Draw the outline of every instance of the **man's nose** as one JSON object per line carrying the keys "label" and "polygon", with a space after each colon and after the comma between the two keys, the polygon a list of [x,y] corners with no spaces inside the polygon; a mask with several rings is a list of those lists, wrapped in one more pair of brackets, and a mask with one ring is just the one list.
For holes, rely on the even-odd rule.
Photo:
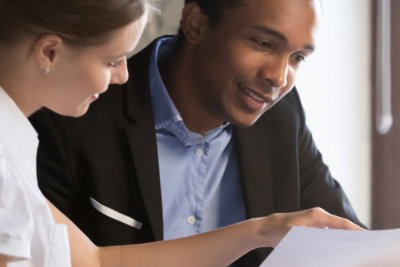
{"label": "man's nose", "polygon": [[272,87],[279,88],[285,87],[287,84],[288,66],[289,62],[289,58],[286,56],[280,55],[276,55],[273,60],[268,60],[268,61],[260,70],[259,75],[261,79],[266,80],[269,82]]}

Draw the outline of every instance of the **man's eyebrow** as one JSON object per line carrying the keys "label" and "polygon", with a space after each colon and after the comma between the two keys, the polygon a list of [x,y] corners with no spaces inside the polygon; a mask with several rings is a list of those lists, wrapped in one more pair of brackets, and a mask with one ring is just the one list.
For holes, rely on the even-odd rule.
{"label": "man's eyebrow", "polygon": [[[254,26],[253,28],[258,31],[263,32],[261,33],[268,34],[274,36],[279,39],[287,43],[288,41],[287,37],[282,33],[269,27],[263,26]],[[308,44],[303,46],[303,48],[310,51],[310,52],[314,52],[315,48],[315,45],[311,44]]]}
{"label": "man's eyebrow", "polygon": [[288,42],[288,40],[286,36],[280,32],[271,28],[264,26],[254,26],[253,28],[258,31],[263,32],[261,33],[272,35],[286,42]]}
{"label": "man's eyebrow", "polygon": [[303,48],[310,51],[310,52],[314,52],[315,50],[315,45],[311,44],[307,44],[309,45],[305,45]]}

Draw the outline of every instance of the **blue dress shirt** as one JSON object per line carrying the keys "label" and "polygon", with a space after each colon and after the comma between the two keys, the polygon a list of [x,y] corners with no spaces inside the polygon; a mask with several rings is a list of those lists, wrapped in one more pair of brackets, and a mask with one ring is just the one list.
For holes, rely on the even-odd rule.
{"label": "blue dress shirt", "polygon": [[162,197],[162,203],[164,230],[164,240],[197,234],[245,220],[246,216],[238,169],[237,161],[233,145],[232,135],[233,127],[228,123],[224,124],[215,129],[205,136],[188,130],[167,91],[160,74],[157,60],[171,52],[175,39],[170,37],[159,39],[153,51],[149,67],[150,81],[150,90],[155,122]]}

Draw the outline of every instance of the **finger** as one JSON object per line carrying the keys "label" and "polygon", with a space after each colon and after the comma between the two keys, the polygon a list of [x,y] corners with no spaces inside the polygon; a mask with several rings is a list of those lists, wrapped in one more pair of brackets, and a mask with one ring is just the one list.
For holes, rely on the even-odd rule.
{"label": "finger", "polygon": [[352,222],[347,219],[342,218],[334,215],[329,215],[330,218],[327,218],[328,220],[325,225],[326,226],[329,228],[337,229],[356,230],[367,230],[363,228]]}
{"label": "finger", "polygon": [[313,221],[319,223],[318,227],[326,227],[336,229],[357,230],[365,230],[365,229],[344,218],[331,214],[319,207],[308,210],[308,212]]}

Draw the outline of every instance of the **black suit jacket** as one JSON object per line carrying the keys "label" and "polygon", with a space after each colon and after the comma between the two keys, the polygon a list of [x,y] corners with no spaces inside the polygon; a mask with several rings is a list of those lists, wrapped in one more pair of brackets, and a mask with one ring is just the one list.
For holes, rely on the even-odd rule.
{"label": "black suit jacket", "polygon": [[[87,114],[80,118],[70,118],[57,115],[47,110],[42,110],[31,116],[31,121],[39,134],[38,171],[39,185],[46,197],[77,224],[97,245],[110,245],[140,243],[163,239],[163,224],[161,195],[156,141],[153,116],[149,91],[148,65],[153,44],[128,61],[128,66],[131,77],[126,85],[114,85],[91,106]],[[319,206],[330,212],[347,218],[360,224],[340,186],[331,176],[327,167],[323,162],[305,122],[304,114],[297,91],[294,89],[276,105],[267,112],[250,128],[234,128],[234,144],[237,154],[245,205],[248,218],[264,216],[277,212],[289,212]],[[141,231],[106,216],[94,209],[90,202],[92,197],[102,204],[143,223]],[[257,266],[269,252],[264,249],[252,252],[240,260],[240,266]]]}

